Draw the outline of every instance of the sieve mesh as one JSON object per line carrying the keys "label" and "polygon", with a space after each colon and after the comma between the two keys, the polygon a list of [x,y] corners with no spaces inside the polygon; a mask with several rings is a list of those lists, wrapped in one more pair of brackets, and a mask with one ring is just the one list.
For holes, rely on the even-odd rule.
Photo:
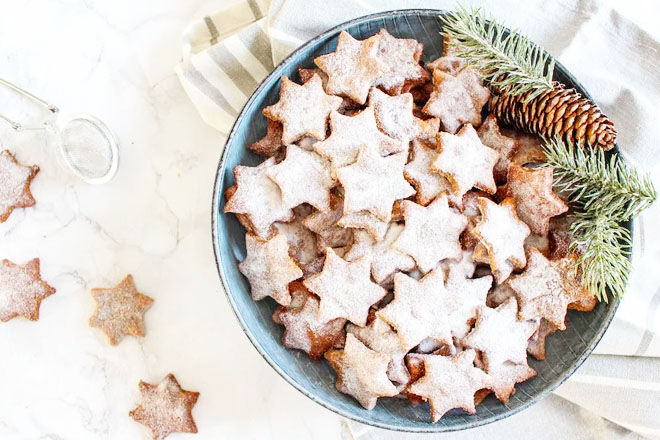
{"label": "sieve mesh", "polygon": [[68,167],[81,178],[89,183],[101,183],[106,182],[112,178],[117,168],[118,154],[116,142],[113,135],[101,121],[88,115],[76,115],[64,121],[58,121],[60,150],[62,158]]}

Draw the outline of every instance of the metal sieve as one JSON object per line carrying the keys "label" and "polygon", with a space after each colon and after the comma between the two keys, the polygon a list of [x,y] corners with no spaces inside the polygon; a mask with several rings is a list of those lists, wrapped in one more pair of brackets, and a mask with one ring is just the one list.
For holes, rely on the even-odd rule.
{"label": "metal sieve", "polygon": [[21,88],[0,77],[0,84],[5,86],[47,108],[54,117],[39,125],[23,125],[0,113],[0,118],[9,124],[14,131],[37,130],[45,130],[53,133],[61,161],[66,167],[70,171],[82,180],[90,184],[101,184],[110,181],[117,172],[119,158],[118,143],[114,134],[102,121],[91,115],[82,113],[65,116],[61,116],[57,107]]}

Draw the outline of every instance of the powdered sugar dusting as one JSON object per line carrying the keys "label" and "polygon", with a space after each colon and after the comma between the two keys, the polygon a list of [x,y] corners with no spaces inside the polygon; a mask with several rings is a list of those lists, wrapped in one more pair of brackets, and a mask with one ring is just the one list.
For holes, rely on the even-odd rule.
{"label": "powdered sugar dusting", "polygon": [[32,178],[39,172],[39,167],[35,166],[30,167],[19,164],[14,157],[7,149],[0,153],[0,222],[5,222],[15,207],[26,207],[33,206],[35,202],[30,192],[29,188]]}
{"label": "powdered sugar dusting", "polygon": [[397,239],[404,227],[396,223],[390,223],[383,240],[377,243],[370,234],[365,231],[358,230],[355,234],[355,242],[343,258],[349,261],[368,255],[372,256],[371,270],[375,281],[382,285],[389,283],[393,274],[398,271],[407,271],[412,270],[415,266],[414,260],[409,256],[392,247],[392,243]]}
{"label": "powdered sugar dusting", "polygon": [[22,316],[31,320],[37,320],[39,316],[39,307],[42,299],[55,293],[55,289],[50,286],[41,280],[39,272],[39,259],[34,259],[22,266],[14,264],[8,260],[3,260],[0,266],[0,321],[7,321],[17,316]]}
{"label": "powdered sugar dusting", "polygon": [[523,244],[530,232],[529,227],[519,219],[515,211],[515,202],[510,198],[506,199],[499,205],[486,198],[481,197],[478,201],[482,215],[482,219],[474,229],[473,232],[487,249],[491,267],[498,285],[511,275],[513,268],[523,268],[526,264],[526,258]]}
{"label": "powdered sugar dusting", "polygon": [[169,373],[157,386],[140,381],[140,394],[141,398],[139,406],[130,412],[130,416],[138,422],[143,424],[151,429],[155,440],[161,440],[174,432],[196,433],[197,429],[191,411],[200,393],[183,390],[178,383],[173,375]]}

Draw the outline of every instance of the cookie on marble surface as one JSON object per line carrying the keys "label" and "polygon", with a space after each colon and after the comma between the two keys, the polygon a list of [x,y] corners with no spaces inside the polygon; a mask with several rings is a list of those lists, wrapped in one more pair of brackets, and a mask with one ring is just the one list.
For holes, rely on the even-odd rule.
{"label": "cookie on marble surface", "polygon": [[36,202],[31,193],[30,188],[33,179],[39,171],[39,167],[35,165],[31,166],[25,166],[19,163],[13,154],[8,150],[3,150],[0,154],[0,223],[5,222],[16,208],[24,208],[34,206]]}
{"label": "cookie on marble surface", "polygon": [[145,337],[144,320],[144,315],[153,302],[152,298],[138,292],[134,283],[133,277],[129,274],[118,284],[111,288],[93,288],[91,293],[96,303],[96,308],[89,320],[89,325],[102,330],[107,335],[111,345],[117,345],[126,335]]}
{"label": "cookie on marble surface", "polygon": [[19,316],[34,321],[38,320],[41,301],[45,298],[55,293],[55,289],[41,279],[39,258],[35,258],[20,266],[4,258],[0,264],[0,321],[5,322]]}
{"label": "cookie on marble surface", "polygon": [[162,440],[170,434],[175,432],[186,433],[194,433],[198,432],[192,413],[192,409],[198,400],[199,393],[182,389],[174,375],[168,374],[159,384],[150,384],[143,381],[139,382],[140,398],[139,405],[128,414],[137,422],[146,426],[151,430],[154,440]]}

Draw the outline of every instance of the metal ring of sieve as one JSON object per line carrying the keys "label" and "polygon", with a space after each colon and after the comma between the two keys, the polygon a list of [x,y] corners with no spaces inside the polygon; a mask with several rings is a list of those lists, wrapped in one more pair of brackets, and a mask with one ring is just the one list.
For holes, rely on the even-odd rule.
{"label": "metal ring of sieve", "polygon": [[115,136],[101,120],[89,114],[74,114],[64,118],[57,118],[55,129],[60,156],[66,166],[76,175],[88,184],[102,184],[111,180],[117,172],[119,159],[118,144]]}

